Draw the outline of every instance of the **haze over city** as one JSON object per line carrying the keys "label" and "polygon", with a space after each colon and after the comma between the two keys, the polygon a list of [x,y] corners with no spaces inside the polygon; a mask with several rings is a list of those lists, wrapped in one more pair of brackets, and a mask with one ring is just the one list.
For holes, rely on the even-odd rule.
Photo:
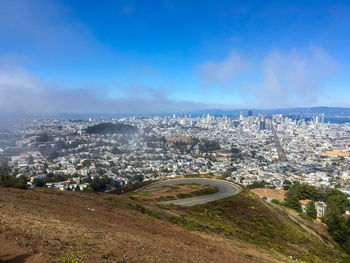
{"label": "haze over city", "polygon": [[131,114],[173,112],[215,108],[226,109],[253,108],[257,109],[321,106],[350,106],[349,71],[350,17],[350,5],[345,1],[296,1],[229,1],[103,1],[103,3],[91,1],[3,0],[0,4],[0,102],[1,113],[16,114],[96,113],[127,113]]}

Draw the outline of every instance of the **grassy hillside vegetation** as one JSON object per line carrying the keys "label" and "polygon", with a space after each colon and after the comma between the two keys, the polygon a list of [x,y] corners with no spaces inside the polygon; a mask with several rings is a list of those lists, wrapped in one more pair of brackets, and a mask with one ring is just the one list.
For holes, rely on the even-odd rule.
{"label": "grassy hillside vegetation", "polygon": [[220,149],[220,143],[218,141],[214,140],[202,140],[199,145],[199,149],[200,151],[205,153],[209,152],[213,152]]}
{"label": "grassy hillside vegetation", "polygon": [[167,187],[159,187],[155,186],[154,188],[145,189],[145,190],[129,192],[127,195],[130,199],[135,200],[141,200],[144,202],[149,202],[153,204],[164,201],[174,200],[188,198],[217,193],[219,189],[213,186],[197,184],[179,184],[179,185]]}
{"label": "grassy hillside vegetation", "polygon": [[3,187],[7,188],[9,187],[21,189],[27,189],[27,181],[28,181],[24,176],[20,176],[19,178],[14,177],[16,176],[12,176],[5,174],[0,174],[0,187]]}
{"label": "grassy hillside vegetation", "polygon": [[179,199],[187,198],[192,197],[206,195],[217,193],[220,190],[217,188],[212,186],[206,185],[205,188],[189,192],[190,193],[180,193],[176,195]]}
{"label": "grassy hillside vegetation", "polygon": [[[191,207],[159,204],[155,201],[146,201],[163,193],[166,200],[171,192],[150,192],[146,189],[134,192],[127,192],[144,186],[143,182],[124,189],[127,194],[113,195],[102,193],[73,192],[39,188],[30,189],[25,191],[17,189],[0,187],[0,260],[4,260],[3,255],[9,255],[10,246],[18,246],[27,250],[23,252],[14,251],[14,256],[40,257],[39,262],[59,262],[62,257],[70,258],[71,253],[76,258],[82,256],[84,262],[191,262],[195,263],[214,262],[268,263],[289,262],[345,263],[345,254],[328,234],[324,224],[303,219],[293,210],[266,202],[244,187],[240,194],[221,200]],[[344,228],[348,227],[349,220],[344,225],[336,213],[332,214],[334,225],[329,224],[329,229],[335,232],[339,224]],[[185,186],[188,193],[207,187],[192,189],[190,185],[181,185],[171,190],[174,197]],[[7,250],[1,250],[7,244],[11,244]],[[343,239],[343,235],[337,234],[338,239]]]}
{"label": "grassy hillside vegetation", "polygon": [[187,207],[169,206],[169,208],[177,211],[181,216],[170,218],[170,221],[189,230],[218,233],[229,239],[233,238],[237,238],[246,242],[253,243],[263,248],[273,250],[296,259],[302,262],[341,262],[342,258],[342,253],[334,249],[332,243],[327,240],[321,240],[312,233],[308,232],[298,224],[289,218],[288,213],[282,209],[268,204],[245,188],[241,194],[225,199],[205,204],[192,207]]}
{"label": "grassy hillside vegetation", "polygon": [[52,190],[44,188],[35,188],[24,191],[17,189],[0,187],[0,262],[80,262],[75,260],[82,258],[82,262],[87,263],[125,262],[129,263],[150,262],[189,262],[193,263],[224,262],[254,263],[258,261],[245,256],[248,253],[255,253],[261,263],[280,263],[252,249],[233,246],[204,233],[197,234],[172,224],[166,218],[165,213],[170,211],[158,209],[130,199],[126,196]]}

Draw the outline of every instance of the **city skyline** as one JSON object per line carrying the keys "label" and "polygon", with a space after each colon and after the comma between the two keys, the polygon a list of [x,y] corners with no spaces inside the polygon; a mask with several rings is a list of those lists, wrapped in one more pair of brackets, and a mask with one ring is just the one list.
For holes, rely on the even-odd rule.
{"label": "city skyline", "polygon": [[208,0],[200,4],[181,1],[153,1],[145,3],[137,1],[106,1],[102,5],[84,1],[5,1],[0,2],[0,32],[4,39],[0,44],[0,110],[4,113],[54,114],[63,112],[78,113],[119,113],[138,114],[143,113],[182,112],[207,109],[239,109],[243,108],[262,109],[321,106],[350,107],[347,71],[349,67],[350,20],[347,16],[350,5],[342,1],[309,1],[307,5],[303,1],[284,2],[270,1],[263,4],[252,1],[247,2],[217,3]]}

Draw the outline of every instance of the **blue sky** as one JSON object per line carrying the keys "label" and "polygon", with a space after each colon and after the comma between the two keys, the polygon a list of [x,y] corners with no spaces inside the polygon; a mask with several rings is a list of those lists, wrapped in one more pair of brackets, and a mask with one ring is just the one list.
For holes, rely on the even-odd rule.
{"label": "blue sky", "polygon": [[349,70],[350,52],[350,4],[346,1],[185,1],[178,0],[150,1],[107,1],[1,0],[0,5],[0,109],[6,112],[105,112],[128,113],[185,111],[204,108],[281,108],[307,106],[350,106]]}

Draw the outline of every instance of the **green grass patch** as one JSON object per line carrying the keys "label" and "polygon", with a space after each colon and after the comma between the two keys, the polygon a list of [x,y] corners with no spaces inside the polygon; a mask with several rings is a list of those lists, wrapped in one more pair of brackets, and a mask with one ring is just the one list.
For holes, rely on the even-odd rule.
{"label": "green grass patch", "polygon": [[131,209],[137,211],[141,213],[146,214],[154,218],[158,219],[162,218],[160,216],[157,212],[150,209],[148,209],[143,206],[139,204],[135,204],[123,202],[120,201],[110,197],[109,197],[105,199],[113,205],[117,207],[127,209]]}
{"label": "green grass patch", "polygon": [[156,181],[148,180],[150,181],[144,181],[136,183],[126,186],[114,189],[114,190],[108,192],[108,194],[116,194],[118,195],[123,194],[134,191],[145,186],[150,184]]}
{"label": "green grass patch", "polygon": [[253,243],[265,249],[270,249],[305,262],[337,262],[335,259],[341,260],[341,253],[327,245],[306,231],[299,225],[290,219],[285,211],[273,206],[258,198],[248,190],[244,188],[242,193],[225,199],[200,205],[189,207],[178,206],[176,209],[180,212],[182,216],[170,218],[170,221],[189,230],[219,233],[228,238],[234,237],[240,239],[249,243]]}
{"label": "green grass patch", "polygon": [[206,186],[206,188],[190,192],[191,193],[180,193],[176,195],[178,199],[188,198],[192,197],[199,196],[207,195],[217,193],[219,191],[218,188],[211,186]]}
{"label": "green grass patch", "polygon": [[164,201],[175,200],[177,199],[173,196],[161,196],[155,199],[159,202]]}

